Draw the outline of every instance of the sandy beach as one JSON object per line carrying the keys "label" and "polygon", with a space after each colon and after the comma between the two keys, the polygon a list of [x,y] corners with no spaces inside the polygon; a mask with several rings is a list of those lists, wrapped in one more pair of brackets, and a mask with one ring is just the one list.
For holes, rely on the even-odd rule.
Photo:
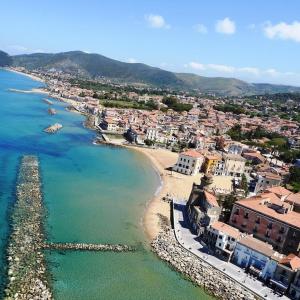
{"label": "sandy beach", "polygon": [[201,174],[194,176],[189,176],[166,170],[175,164],[178,158],[178,154],[165,149],[154,149],[135,147],[130,147],[130,148],[140,152],[147,156],[151,161],[156,170],[158,171],[161,177],[162,183],[161,189],[158,192],[148,204],[143,221],[144,226],[147,237],[151,240],[156,237],[160,230],[160,221],[159,214],[160,214],[170,219],[170,204],[161,199],[168,194],[177,198],[188,199],[192,186],[194,182],[198,183],[200,182]]}
{"label": "sandy beach", "polygon": [[9,68],[5,68],[6,70],[17,73],[18,74],[26,76],[36,81],[45,82],[44,80],[37,76],[23,72],[15,70],[16,69]]}

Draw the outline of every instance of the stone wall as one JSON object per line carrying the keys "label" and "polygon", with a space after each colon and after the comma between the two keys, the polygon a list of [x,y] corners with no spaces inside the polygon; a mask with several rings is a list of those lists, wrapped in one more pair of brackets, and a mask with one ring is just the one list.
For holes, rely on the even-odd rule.
{"label": "stone wall", "polygon": [[175,237],[174,232],[169,226],[164,225],[162,230],[155,240],[153,240],[151,245],[153,250],[160,258],[169,263],[172,267],[185,276],[187,276],[192,282],[206,290],[206,292],[222,300],[242,300],[261,299],[227,276],[206,263],[184,248],[178,243]]}

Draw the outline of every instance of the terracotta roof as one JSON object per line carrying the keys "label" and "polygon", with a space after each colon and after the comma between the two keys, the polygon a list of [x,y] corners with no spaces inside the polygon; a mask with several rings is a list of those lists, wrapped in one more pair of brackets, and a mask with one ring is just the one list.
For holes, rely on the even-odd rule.
{"label": "terracotta roof", "polygon": [[239,238],[241,234],[239,230],[229,225],[219,221],[217,221],[211,224],[211,226],[212,228],[221,232],[231,237],[235,237],[233,238],[237,239]]}
{"label": "terracotta roof", "polygon": [[286,199],[286,201],[292,204],[294,203],[300,205],[300,192],[295,194],[291,193]]}
{"label": "terracotta roof", "polygon": [[195,150],[188,150],[188,151],[180,153],[180,155],[183,155],[195,158],[199,158],[203,157],[203,155],[197,151]]}
{"label": "terracotta roof", "polygon": [[279,196],[286,196],[292,194],[292,192],[281,186],[276,186],[269,188],[266,190],[272,193],[274,193]]}
{"label": "terracotta roof", "polygon": [[282,201],[273,193],[263,193],[263,194],[256,196],[248,198],[243,199],[236,202],[236,204],[243,206],[252,210],[270,217],[279,221],[295,227],[300,228],[300,213],[295,212],[290,210],[286,213],[280,213],[275,210],[267,205],[267,203],[263,203],[266,201],[277,205],[281,205],[286,206],[286,202]]}
{"label": "terracotta roof", "polygon": [[257,239],[252,236],[248,235],[248,236],[243,237],[238,243],[247,247],[255,251],[265,255],[269,257],[273,256],[275,252],[273,249],[273,247],[271,245]]}
{"label": "terracotta roof", "polygon": [[219,207],[218,203],[215,196],[207,191],[205,189],[204,191],[204,195],[206,199],[209,204],[215,207]]}
{"label": "terracotta roof", "polygon": [[279,261],[280,264],[287,266],[293,270],[296,270],[300,268],[300,258],[294,254],[289,254],[289,255]]}

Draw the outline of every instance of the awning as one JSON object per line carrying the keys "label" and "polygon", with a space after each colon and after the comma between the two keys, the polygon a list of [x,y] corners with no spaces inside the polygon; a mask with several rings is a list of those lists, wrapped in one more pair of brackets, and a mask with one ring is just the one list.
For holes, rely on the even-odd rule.
{"label": "awning", "polygon": [[275,286],[285,291],[288,289],[288,286],[285,285],[281,282],[271,279],[270,282],[272,284],[277,285]]}

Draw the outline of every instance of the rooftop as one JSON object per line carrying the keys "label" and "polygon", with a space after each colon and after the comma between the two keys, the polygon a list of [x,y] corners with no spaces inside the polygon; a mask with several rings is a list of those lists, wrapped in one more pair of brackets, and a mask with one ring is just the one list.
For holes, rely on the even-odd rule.
{"label": "rooftop", "polygon": [[235,237],[233,238],[238,239],[241,235],[240,231],[237,229],[229,225],[219,221],[217,221],[211,224],[211,226],[212,228],[221,232],[231,237]]}
{"label": "rooftop", "polygon": [[255,238],[252,236],[248,235],[248,236],[243,237],[238,243],[247,247],[255,251],[265,255],[269,257],[271,257],[274,255],[275,251],[274,251],[272,246]]}

